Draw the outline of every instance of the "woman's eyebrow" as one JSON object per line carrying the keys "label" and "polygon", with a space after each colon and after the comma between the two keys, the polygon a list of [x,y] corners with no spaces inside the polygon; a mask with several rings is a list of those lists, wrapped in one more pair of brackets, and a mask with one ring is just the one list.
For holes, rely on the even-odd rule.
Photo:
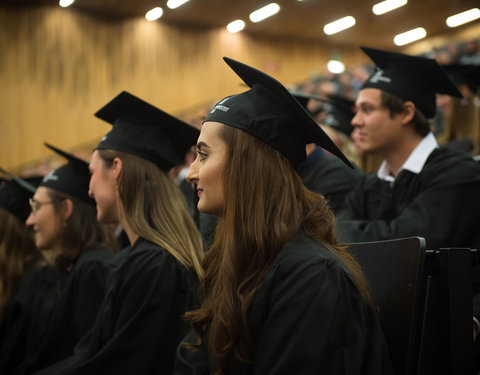
{"label": "woman's eyebrow", "polygon": [[196,147],[199,151],[200,150],[203,148],[209,148],[209,146],[204,142],[199,142],[200,143],[197,143]]}

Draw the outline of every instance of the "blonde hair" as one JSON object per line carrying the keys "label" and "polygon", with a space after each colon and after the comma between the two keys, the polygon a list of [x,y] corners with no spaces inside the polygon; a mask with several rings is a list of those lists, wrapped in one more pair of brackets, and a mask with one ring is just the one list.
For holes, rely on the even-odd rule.
{"label": "blonde hair", "polygon": [[201,264],[203,256],[203,247],[200,234],[189,213],[184,197],[167,172],[160,169],[156,164],[134,155],[114,150],[97,150],[101,158],[107,167],[112,166],[114,158],[118,157],[123,162],[118,182],[118,195],[121,201],[127,222],[130,227],[135,234],[164,248],[184,266],[194,269],[200,279],[204,276],[204,272]]}

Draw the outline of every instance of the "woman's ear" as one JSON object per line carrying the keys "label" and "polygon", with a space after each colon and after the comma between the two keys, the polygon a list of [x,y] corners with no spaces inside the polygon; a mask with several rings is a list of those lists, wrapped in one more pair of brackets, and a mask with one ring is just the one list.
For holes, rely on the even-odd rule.
{"label": "woman's ear", "polygon": [[72,201],[72,200],[68,199],[63,200],[62,204],[61,215],[64,222],[66,222],[72,214],[73,213],[74,205]]}
{"label": "woman's ear", "polygon": [[410,101],[406,101],[403,105],[404,106],[403,119],[403,123],[406,124],[410,123],[413,119],[415,114],[415,105],[414,103]]}
{"label": "woman's ear", "polygon": [[117,157],[116,156],[113,160],[113,171],[115,180],[118,182],[119,177],[123,166],[123,163],[121,159]]}

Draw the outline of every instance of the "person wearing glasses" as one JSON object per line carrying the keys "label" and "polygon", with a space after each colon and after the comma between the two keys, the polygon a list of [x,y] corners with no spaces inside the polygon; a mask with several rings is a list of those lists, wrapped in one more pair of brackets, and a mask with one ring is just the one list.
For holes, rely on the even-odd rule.
{"label": "person wearing glasses", "polygon": [[352,167],[348,160],[308,113],[278,81],[258,70],[232,59],[223,58],[251,90],[224,98],[213,109],[203,123],[197,143],[197,156],[186,177],[197,186],[199,211],[216,215],[219,220],[213,243],[204,258],[205,276],[201,285],[202,306],[185,314],[193,328],[177,351],[175,375],[223,374],[297,374],[391,374],[391,366],[385,341],[375,309],[369,302],[369,292],[359,266],[347,251],[337,244],[334,215],[323,196],[306,189],[295,168],[306,159],[306,144],[316,143]]}
{"label": "person wearing glasses", "polygon": [[[0,322],[3,322],[3,316],[8,304],[18,290],[19,285],[24,277],[31,273],[33,268],[42,261],[42,255],[35,246],[32,235],[25,225],[25,220],[28,216],[30,212],[30,208],[28,204],[28,200],[33,194],[35,190],[34,186],[25,181],[21,181],[16,175],[14,178],[5,180],[0,187],[0,271],[0,314]],[[11,175],[5,171],[5,174]],[[0,329],[0,338],[2,334]]]}
{"label": "person wearing glasses", "polygon": [[35,242],[38,249],[50,252],[56,279],[50,285],[47,305],[39,301],[32,309],[32,317],[29,331],[16,354],[23,353],[20,364],[10,360],[7,368],[0,372],[12,374],[29,374],[38,369],[71,355],[75,344],[83,337],[93,324],[105,291],[105,280],[108,272],[113,265],[115,238],[109,231],[97,221],[95,203],[88,195],[88,188],[90,173],[86,162],[56,147],[46,144],[51,149],[68,160],[67,164],[62,166],[45,176],[30,201],[31,211],[25,223],[32,229]]}
{"label": "person wearing glasses", "polygon": [[197,293],[198,281],[203,275],[201,264],[203,253],[201,237],[188,211],[184,197],[168,172],[171,168],[183,162],[185,155],[198,138],[198,130],[124,90],[95,114],[99,118],[113,125],[112,130],[101,140],[93,154],[90,164],[90,194],[96,201],[99,222],[119,225],[125,230],[131,245],[120,252],[116,260],[116,266],[107,283],[107,292],[94,326],[75,348],[75,355],[43,370],[38,374],[172,374],[176,348],[187,332],[189,326],[183,318],[184,312],[197,306]]}

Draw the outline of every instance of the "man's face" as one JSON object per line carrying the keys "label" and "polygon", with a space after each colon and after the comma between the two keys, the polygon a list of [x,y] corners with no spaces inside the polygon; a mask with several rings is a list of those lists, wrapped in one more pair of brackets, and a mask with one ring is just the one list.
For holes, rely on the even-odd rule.
{"label": "man's face", "polygon": [[390,110],[381,103],[381,90],[374,88],[367,88],[360,91],[356,101],[356,113],[352,121],[354,128],[352,135],[356,149],[360,154],[377,153],[383,156],[395,149],[402,136],[403,127],[401,116],[398,115],[390,116]]}

